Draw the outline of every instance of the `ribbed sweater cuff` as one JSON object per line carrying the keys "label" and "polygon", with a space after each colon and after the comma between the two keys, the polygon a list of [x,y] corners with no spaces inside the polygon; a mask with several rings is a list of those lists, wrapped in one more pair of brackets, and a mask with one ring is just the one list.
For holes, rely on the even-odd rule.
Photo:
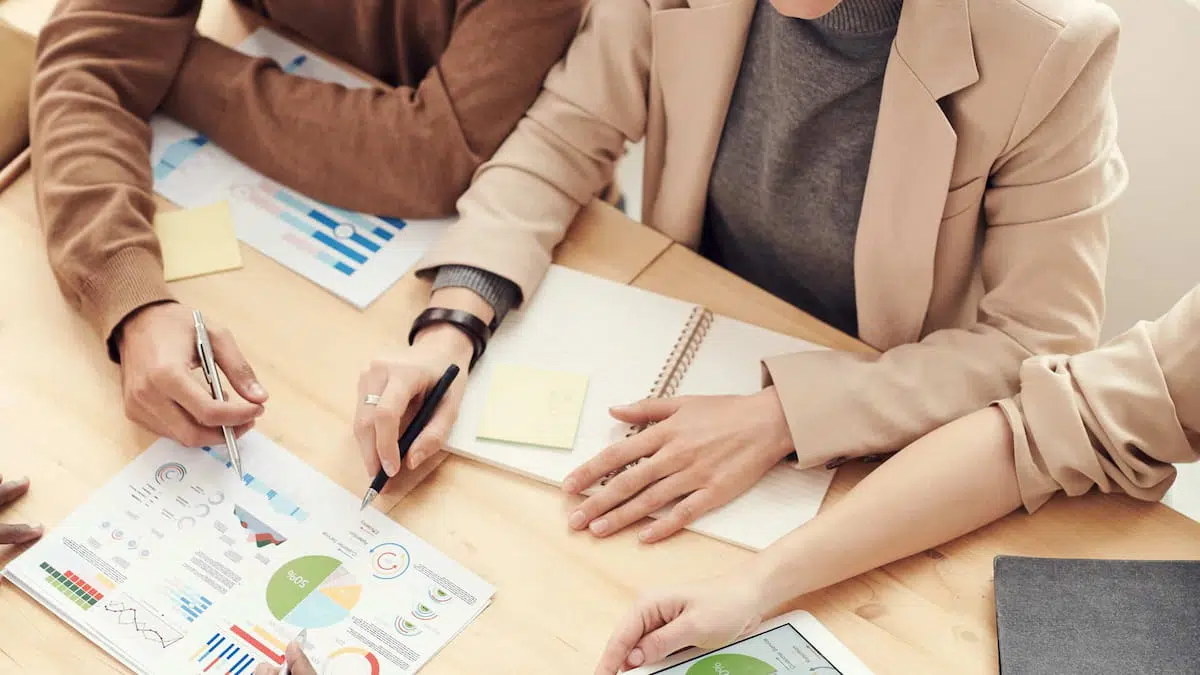
{"label": "ribbed sweater cuff", "polygon": [[503,277],[474,267],[459,265],[446,265],[438,269],[433,285],[433,290],[451,287],[460,287],[470,289],[482,297],[492,308],[496,318],[495,321],[498,326],[519,298],[520,292],[516,285]]}
{"label": "ribbed sweater cuff", "polygon": [[112,339],[114,330],[131,312],[146,305],[173,300],[165,281],[160,259],[151,252],[143,248],[126,248],[118,251],[104,262],[102,266],[84,281],[80,289],[80,311],[107,344],[110,358],[118,362],[115,343]]}

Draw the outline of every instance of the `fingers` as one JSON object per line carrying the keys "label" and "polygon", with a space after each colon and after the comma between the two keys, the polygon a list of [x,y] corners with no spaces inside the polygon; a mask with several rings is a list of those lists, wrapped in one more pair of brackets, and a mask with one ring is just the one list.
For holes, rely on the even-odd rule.
{"label": "fingers", "polygon": [[267,663],[260,663],[253,672],[253,675],[276,675],[281,672],[281,668],[277,668]]}
{"label": "fingers", "polygon": [[705,514],[721,504],[710,489],[704,488],[694,492],[672,508],[669,514],[648,526],[639,533],[639,539],[645,543],[654,543],[672,535],[694,522]]}
{"label": "fingers", "polygon": [[[158,407],[149,410],[161,426],[165,427],[166,435],[187,447],[199,447],[209,445],[223,445],[225,441],[222,431],[218,428],[199,425],[186,411],[173,401],[161,398],[157,403]],[[237,428],[246,430],[252,426],[252,422]]]}
{"label": "fingers", "polygon": [[38,539],[43,534],[44,528],[39,524],[0,524],[0,544],[11,544],[15,545],[22,544]]}
{"label": "fingers", "polygon": [[666,623],[666,618],[655,600],[639,601],[638,606],[623,618],[609,638],[595,671],[595,675],[616,675],[629,661],[631,653],[646,634],[659,628]]}
{"label": "fingers", "polygon": [[417,374],[413,372],[398,373],[393,371],[389,376],[384,390],[374,412],[375,440],[375,450],[385,471],[390,476],[394,476],[401,467],[401,459],[399,455],[398,440],[401,428],[424,383],[417,381]]}
{"label": "fingers", "polygon": [[299,644],[294,641],[287,646],[286,653],[286,659],[289,664],[292,675],[316,675],[315,669],[304,654]]}
{"label": "fingers", "polygon": [[[634,498],[604,516],[607,523],[604,532],[592,532],[598,536],[614,533],[655,513],[676,499],[688,493],[695,486],[690,484],[691,477],[682,473],[675,473],[661,480],[642,492]],[[646,542],[649,535],[649,525],[638,534],[640,540]]]}
{"label": "fingers", "polygon": [[608,473],[621,468],[638,459],[654,454],[661,446],[666,437],[661,428],[654,427],[610,446],[568,475],[563,484],[563,489],[570,494],[577,494],[595,483]]}
{"label": "fingers", "polygon": [[251,366],[238,347],[231,333],[223,328],[209,330],[215,361],[230,383],[241,397],[254,404],[264,404],[268,397],[267,393],[258,380]]}
{"label": "fingers", "polygon": [[22,497],[28,490],[30,483],[27,477],[22,478],[5,482],[0,481],[0,508]]}
{"label": "fingers", "polygon": [[363,402],[368,394],[379,395],[385,387],[388,377],[386,364],[377,361],[362,373],[359,378],[358,401],[353,428],[360,453],[369,476],[375,477],[381,467],[380,458],[376,450],[375,433],[375,406]]}
{"label": "fingers", "polygon": [[636,667],[649,663],[657,663],[676,651],[693,645],[700,641],[701,635],[687,615],[682,615],[644,636],[631,651],[625,665]]}
{"label": "fingers", "polygon": [[568,523],[571,528],[577,530],[587,527],[596,535],[604,536],[615,532],[629,522],[619,525],[611,518],[605,515],[670,472],[671,467],[658,456],[654,456],[621,473],[597,492],[584,501],[570,517]]}
{"label": "fingers", "polygon": [[414,442],[407,459],[409,469],[414,470],[430,457],[443,450],[457,414],[458,407],[462,394],[462,389],[456,385],[435,412],[429,423]]}
{"label": "fingers", "polygon": [[674,414],[685,401],[685,398],[648,398],[629,405],[621,406],[616,406],[610,409],[610,414],[618,420],[635,425],[647,425],[659,422]]}
{"label": "fingers", "polygon": [[202,427],[215,428],[222,426],[239,426],[254,420],[263,410],[261,405],[241,400],[219,401],[213,398],[211,392],[187,371],[180,367],[157,371],[151,376],[154,387],[162,394],[182,407]]}

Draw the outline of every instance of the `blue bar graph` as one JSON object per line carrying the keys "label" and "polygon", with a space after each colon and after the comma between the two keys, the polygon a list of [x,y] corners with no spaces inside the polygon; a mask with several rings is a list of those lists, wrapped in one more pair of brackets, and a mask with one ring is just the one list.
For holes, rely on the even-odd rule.
{"label": "blue bar graph", "polygon": [[162,180],[186,161],[201,148],[208,144],[209,139],[201,134],[196,136],[178,141],[169,146],[154,167],[153,172],[153,180]]}
{"label": "blue bar graph", "polygon": [[[267,498],[275,512],[291,517],[301,522],[307,520],[309,514],[287,496],[275,491],[275,489],[252,474],[247,473],[242,476],[242,482],[250,489]],[[229,468],[233,466],[228,455],[210,445],[205,445],[201,449],[214,459]]]}

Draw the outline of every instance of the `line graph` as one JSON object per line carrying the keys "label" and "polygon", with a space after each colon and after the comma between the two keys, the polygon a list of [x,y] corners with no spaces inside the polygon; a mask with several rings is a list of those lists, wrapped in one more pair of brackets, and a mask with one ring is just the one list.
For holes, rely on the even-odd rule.
{"label": "line graph", "polygon": [[104,605],[105,611],[111,615],[117,625],[130,628],[138,633],[143,639],[153,643],[164,649],[180,641],[185,636],[163,621],[145,605],[127,596],[117,600],[111,600]]}

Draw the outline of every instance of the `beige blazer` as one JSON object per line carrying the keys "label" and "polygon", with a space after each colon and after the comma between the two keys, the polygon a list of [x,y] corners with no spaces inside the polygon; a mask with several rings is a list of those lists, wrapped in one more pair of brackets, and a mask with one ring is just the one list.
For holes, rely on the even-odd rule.
{"label": "beige blazer", "polygon": [[[1116,144],[1116,118],[1109,86],[1119,27],[1114,12],[1094,0],[907,0],[888,63],[856,245],[855,270],[858,321],[862,339],[886,353],[876,358],[829,352],[783,355],[767,362],[805,466],[839,457],[894,450],[946,421],[1015,393],[1019,363],[1034,353],[1074,353],[1095,346],[1102,313],[1107,240],[1105,212],[1126,184],[1126,170]],[[506,276],[532,295],[575,213],[607,184],[626,141],[645,139],[644,211],[646,224],[693,248],[699,242],[708,183],[754,8],[753,0],[593,0],[574,43],[545,81],[544,91],[458,204],[460,219],[423,261],[422,272],[449,263],[473,265]]]}
{"label": "beige blazer", "polygon": [[1021,390],[1019,396],[999,403],[1013,430],[1018,479],[1025,507],[1032,511],[1042,506],[1058,489],[1077,496],[1097,485],[1102,492],[1124,492],[1141,499],[1160,500],[1175,478],[1174,464],[1200,460],[1200,287],[1195,288],[1159,320],[1139,324],[1100,349],[1073,356],[1040,356],[1029,359],[1020,370]]}

